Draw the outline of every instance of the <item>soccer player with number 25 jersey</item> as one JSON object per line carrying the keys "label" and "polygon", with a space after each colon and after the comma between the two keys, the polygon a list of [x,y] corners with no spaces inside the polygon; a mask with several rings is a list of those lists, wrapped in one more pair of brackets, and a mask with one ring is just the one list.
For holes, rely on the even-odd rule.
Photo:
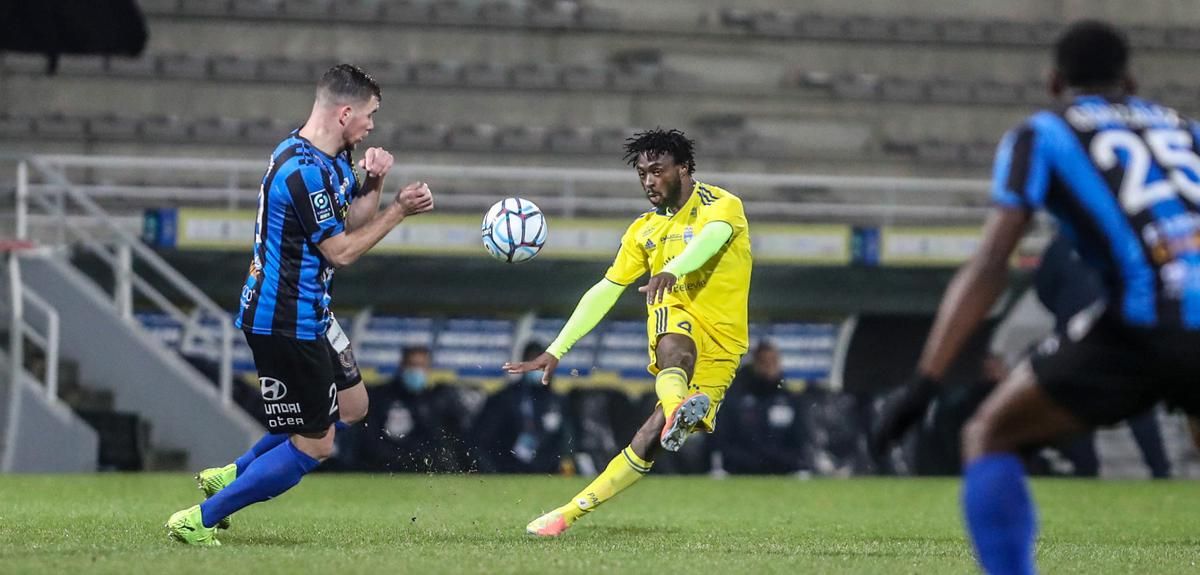
{"label": "soccer player with number 25 jersey", "polygon": [[1134,83],[1128,69],[1128,44],[1123,34],[1104,22],[1084,21],[1071,25],[1057,40],[1050,89],[1060,106],[1034,114],[1004,137],[995,158],[993,208],[985,224],[982,246],[949,285],[912,381],[889,397],[872,436],[876,447],[887,446],[923,415],[951,361],[1005,287],[1009,258],[1037,209],[1050,211],[1083,258],[1102,273],[1108,297],[1072,319],[1064,337],[1047,340],[990,395],[963,430],[963,450],[965,461],[962,503],[967,527],[980,565],[990,574],[1033,574],[1036,516],[1017,451],[1137,415],[1161,400],[1193,414],[1200,413],[1200,153],[1200,126],[1170,108],[1134,96]]}
{"label": "soccer player with number 25 jersey", "polygon": [[381,148],[368,148],[357,166],[367,174],[361,185],[350,154],[372,129],[382,94],[376,82],[359,68],[342,64],[329,69],[318,83],[315,102],[308,121],[276,146],[260,191],[251,266],[243,287],[236,325],[245,332],[259,379],[267,434],[232,464],[202,471],[196,478],[207,499],[202,504],[174,513],[165,524],[172,538],[191,545],[217,546],[216,528],[229,526],[228,517],[243,507],[278,496],[295,485],[332,453],[335,432],[366,417],[368,399],[349,341],[329,309],[333,270],[354,263],[406,217],[432,210],[433,200],[427,185],[419,182],[404,186],[386,206],[379,207],[384,180],[393,163],[393,156]]}

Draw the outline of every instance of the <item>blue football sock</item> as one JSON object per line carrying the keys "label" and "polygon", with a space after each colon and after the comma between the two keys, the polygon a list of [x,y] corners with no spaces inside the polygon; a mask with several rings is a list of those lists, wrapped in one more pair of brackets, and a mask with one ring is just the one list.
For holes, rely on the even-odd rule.
{"label": "blue football sock", "polygon": [[244,454],[236,459],[235,462],[238,477],[242,476],[246,469],[255,459],[269,451],[288,439],[289,434],[279,434],[267,433]]}
{"label": "blue football sock", "polygon": [[1035,508],[1026,484],[1023,465],[1014,454],[990,454],[982,457],[969,465],[964,474],[962,501],[967,526],[979,561],[985,572],[995,575],[1034,574],[1034,546],[1037,529]]}
{"label": "blue football sock", "polygon": [[[258,457],[277,446],[290,436],[287,434],[273,434],[269,433],[264,436],[244,454],[236,459],[235,463],[237,471],[237,476],[240,477],[247,467]],[[339,420],[334,423],[336,431],[342,431],[349,428],[351,425]]]}
{"label": "blue football sock", "polygon": [[290,441],[286,441],[253,461],[247,468],[245,473],[215,495],[201,504],[202,521],[206,527],[212,527],[223,518],[249,505],[270,499],[283,493],[300,482],[301,478],[319,465],[319,461],[302,452]]}

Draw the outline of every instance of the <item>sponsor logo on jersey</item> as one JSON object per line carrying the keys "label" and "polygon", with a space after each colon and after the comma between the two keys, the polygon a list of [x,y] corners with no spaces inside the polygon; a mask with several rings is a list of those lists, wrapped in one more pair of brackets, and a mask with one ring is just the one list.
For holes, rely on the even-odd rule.
{"label": "sponsor logo on jersey", "polygon": [[690,243],[694,236],[694,231],[692,226],[686,226],[683,232],[683,240],[685,244]]}
{"label": "sponsor logo on jersey", "polygon": [[645,241],[644,247],[647,251],[652,250],[656,248],[656,244],[649,238],[647,238],[646,243]]}
{"label": "sponsor logo on jersey", "polygon": [[266,401],[278,401],[284,398],[287,393],[287,387],[283,382],[277,379],[269,377],[260,377],[260,389],[261,397]]}
{"label": "sponsor logo on jersey", "polygon": [[685,320],[686,321],[680,321],[676,326],[682,329],[688,333],[692,333],[692,326],[690,322]]}

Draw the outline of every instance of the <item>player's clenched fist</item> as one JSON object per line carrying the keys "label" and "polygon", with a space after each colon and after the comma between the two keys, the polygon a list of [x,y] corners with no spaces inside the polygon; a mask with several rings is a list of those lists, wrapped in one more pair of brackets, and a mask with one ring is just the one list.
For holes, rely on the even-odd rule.
{"label": "player's clenched fist", "polygon": [[395,201],[401,208],[405,216],[413,215],[431,211],[434,207],[432,194],[427,184],[420,182],[413,182],[403,187],[397,194]]}
{"label": "player's clenched fist", "polygon": [[381,178],[387,175],[394,163],[394,159],[393,155],[382,148],[377,147],[367,148],[363,158],[359,160],[358,167],[366,172],[368,177],[374,177]]}

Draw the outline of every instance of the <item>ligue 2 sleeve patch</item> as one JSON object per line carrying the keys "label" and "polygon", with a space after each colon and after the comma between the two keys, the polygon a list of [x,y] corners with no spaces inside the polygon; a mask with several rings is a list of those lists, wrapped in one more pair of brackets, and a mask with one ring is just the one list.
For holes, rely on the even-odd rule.
{"label": "ligue 2 sleeve patch", "polygon": [[317,223],[321,223],[334,217],[334,211],[331,199],[328,193],[324,190],[320,190],[315,192],[310,193],[309,197]]}

